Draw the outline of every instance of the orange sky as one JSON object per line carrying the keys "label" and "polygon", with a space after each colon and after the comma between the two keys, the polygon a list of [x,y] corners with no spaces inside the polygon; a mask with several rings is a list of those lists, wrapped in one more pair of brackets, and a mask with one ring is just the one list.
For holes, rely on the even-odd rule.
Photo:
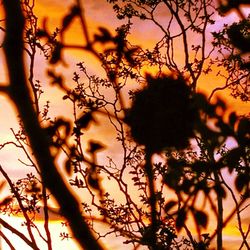
{"label": "orange sky", "polygon": [[[111,31],[114,31],[114,28],[123,23],[121,21],[117,20],[111,6],[105,1],[99,0],[97,1],[84,1],[85,12],[88,22],[88,26],[91,36],[95,33],[98,27],[103,26],[107,28]],[[132,21],[134,25],[132,28],[131,34],[129,37],[132,42],[144,48],[150,48],[158,41],[162,34],[154,25],[147,21],[141,21],[136,19]],[[63,1],[55,1],[41,0],[37,2],[37,13],[40,18],[48,17],[48,23],[50,26],[51,30],[60,25],[60,18],[67,12],[67,8],[64,7],[71,4],[71,0]],[[95,71],[96,68],[99,68],[100,64],[90,55],[78,50],[79,51],[72,51],[65,53],[69,58],[66,58],[71,62],[69,63],[72,67],[73,62],[84,61],[88,67],[90,71]],[[216,73],[212,72],[206,77],[201,77],[198,89],[207,94],[210,94],[212,90],[216,87],[223,85],[223,80],[216,76]],[[248,103],[243,103],[230,96],[230,91],[217,92],[221,97],[225,99],[231,109],[237,110],[239,113],[244,114],[249,112],[250,106]],[[82,32],[78,22],[75,22],[68,31],[66,37],[66,41],[70,43],[83,44]],[[222,27],[225,22],[229,22],[230,23],[237,20],[238,16],[233,12],[224,18],[218,17],[216,24],[208,28],[208,31],[213,31]],[[176,56],[180,58],[180,63],[182,63],[183,53],[181,50],[175,52]],[[163,8],[160,12],[160,17],[164,18],[165,13]],[[190,39],[196,40],[196,37],[190,37]],[[189,40],[190,44],[193,41]],[[70,72],[72,75],[72,70]]]}
{"label": "orange sky", "polygon": [[[102,26],[112,29],[122,23],[116,19],[111,7],[105,0],[89,0],[84,1],[89,30],[93,34],[97,27]],[[39,79],[44,85],[46,93],[42,99],[43,104],[47,100],[51,100],[51,115],[56,114],[63,115],[71,112],[71,107],[62,101],[62,93],[58,91],[55,87],[51,87],[47,85],[48,80],[46,73],[47,66],[42,57],[38,56],[36,63],[36,79]],[[59,0],[36,0],[36,9],[37,17],[41,18],[48,17],[48,23],[51,30],[60,24],[61,17],[68,11],[67,7],[74,1],[68,0],[61,1]],[[57,72],[63,72],[66,78],[71,83],[72,73],[76,69],[75,64],[80,61],[84,61],[91,73],[96,73],[96,71],[102,75],[103,73],[98,63],[91,55],[78,51],[68,51],[64,54],[69,67],[58,66]],[[10,141],[13,137],[9,128],[12,127],[17,128],[17,122],[15,113],[5,96],[0,95],[0,117],[5,118],[0,120],[0,144],[6,141]],[[160,35],[160,34],[153,26],[148,23],[135,21],[135,27],[130,37],[134,42],[143,47],[151,47]],[[0,164],[7,169],[12,177],[20,177],[30,169],[24,168],[16,159],[25,157],[9,147],[5,150],[0,150]],[[250,105],[245,103],[240,102],[232,98],[226,91],[219,95],[226,100],[231,110],[235,110],[240,114],[244,114],[248,113],[250,109]],[[87,137],[91,138],[98,134],[99,140],[109,143],[113,135],[113,131],[109,127],[104,125],[95,128],[87,133]],[[75,22],[71,27],[66,38],[68,42],[73,43],[81,44],[83,39],[79,25]],[[199,88],[209,94],[216,85],[221,84],[219,79],[213,74],[211,74],[203,80]],[[234,222],[226,231],[229,238],[231,248],[234,240],[238,240],[235,228],[236,224]],[[6,82],[4,71],[4,62],[2,58],[2,51],[0,51],[0,83]],[[119,154],[114,143],[108,148],[115,159],[119,160]],[[226,20],[235,20],[236,16],[232,13]],[[178,53],[181,61],[182,51]],[[119,246],[117,249],[124,249]],[[245,224],[249,223],[248,219]]]}

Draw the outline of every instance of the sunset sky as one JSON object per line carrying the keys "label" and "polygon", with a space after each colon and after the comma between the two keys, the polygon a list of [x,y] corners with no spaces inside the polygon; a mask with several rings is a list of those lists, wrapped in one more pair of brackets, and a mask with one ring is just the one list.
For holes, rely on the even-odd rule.
{"label": "sunset sky", "polygon": [[[40,80],[43,85],[45,93],[42,97],[41,101],[44,105],[48,99],[51,107],[50,116],[57,116],[71,115],[71,106],[66,104],[62,99],[63,93],[55,87],[49,85],[46,73],[48,65],[42,56],[38,53],[35,70],[35,79]],[[105,27],[113,31],[115,27],[123,23],[117,20],[111,6],[104,0],[87,0],[83,1],[88,27],[92,36],[99,26]],[[35,12],[41,22],[46,16],[49,29],[52,31],[57,27],[61,25],[61,19],[67,13],[68,9],[72,4],[73,0],[36,0]],[[99,63],[89,54],[82,51],[72,50],[64,51],[65,60],[69,66],[67,67],[61,65],[56,68],[56,72],[63,72],[65,78],[68,83],[72,83],[73,72],[77,69],[76,63],[80,61],[84,61],[90,74],[104,75]],[[17,130],[18,126],[15,110],[7,97],[0,93],[0,144],[14,140],[10,128]],[[14,179],[22,177],[28,172],[30,172],[30,168],[23,166],[18,159],[25,160],[25,156],[13,146],[9,145],[0,151],[0,164],[9,174]],[[151,48],[160,37],[161,33],[151,23],[134,20],[134,25],[129,39],[143,48]],[[98,133],[98,140],[102,141],[108,145],[108,151],[115,160],[119,160],[119,152],[114,144],[108,143],[113,140],[114,133],[108,124],[102,123],[102,126],[97,126],[92,130],[87,133],[87,139],[94,138]],[[239,114],[245,114],[249,113],[250,107],[249,103],[244,103],[235,99],[230,96],[229,91],[224,91],[218,94],[226,101],[228,106],[231,111],[235,110]],[[207,76],[202,78],[198,89],[203,92],[209,95],[216,86],[219,86],[224,82],[212,73]],[[233,222],[225,230],[225,249],[236,249],[232,246],[238,246],[239,233],[236,227],[237,223]],[[83,44],[84,39],[78,22],[74,22],[71,26],[67,33],[66,42],[73,44]],[[224,18],[217,16],[217,21],[215,25],[209,27],[209,31],[213,31],[222,27],[225,22],[231,23],[239,17],[234,13],[232,13]],[[5,65],[3,57],[3,51],[0,49],[0,84],[5,84],[7,81]],[[55,242],[55,250],[60,249],[76,249],[71,242],[66,243],[59,240]],[[108,244],[115,250],[128,249],[126,245],[121,247],[120,239],[112,239]],[[59,223],[53,222],[52,229],[55,239],[60,231]],[[245,213],[244,222],[244,226],[248,225],[250,221],[249,214]],[[12,218],[9,220],[17,225],[21,224],[21,218]],[[3,41],[4,34],[0,31],[0,43]],[[177,54],[182,61],[182,52],[177,51]],[[164,11],[160,11],[160,18],[164,18]],[[226,174],[228,179],[232,181],[232,177]],[[0,18],[1,20],[3,16],[2,8]],[[100,159],[105,159],[104,153]],[[227,202],[228,207],[233,205]],[[246,8],[245,13],[250,13]],[[232,141],[228,144],[235,145]],[[227,248],[227,244],[232,248]],[[10,239],[13,236],[9,234]],[[4,247],[1,249],[9,249]]]}

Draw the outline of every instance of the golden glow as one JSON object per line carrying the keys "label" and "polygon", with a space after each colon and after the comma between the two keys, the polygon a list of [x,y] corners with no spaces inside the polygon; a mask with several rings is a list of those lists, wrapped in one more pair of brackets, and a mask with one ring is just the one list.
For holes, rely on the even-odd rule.
{"label": "golden glow", "polygon": [[[91,38],[98,29],[98,27],[103,26],[111,30],[122,22],[115,20],[115,15],[110,7],[103,1],[100,0],[96,1],[86,1],[86,10],[87,22]],[[51,116],[58,114],[62,116],[71,113],[71,106],[65,103],[62,99],[63,93],[56,88],[48,85],[48,79],[46,76],[46,62],[39,56],[36,63],[36,77],[44,84],[46,93],[42,100],[45,104],[45,100],[51,100]],[[40,22],[46,17],[49,30],[52,31],[57,27],[61,27],[61,19],[67,12],[72,1],[59,1],[41,0],[36,2],[35,10]],[[72,84],[72,74],[76,69],[75,63],[83,60],[88,67],[90,72],[101,76],[105,72],[101,69],[100,64],[92,55],[83,51],[73,50],[67,50],[64,53],[68,67],[59,66],[56,71],[63,73],[68,85]],[[4,141],[11,141],[14,137],[10,132],[9,128],[14,126],[16,129],[16,115],[13,111],[11,106],[1,95],[0,100],[0,117],[6,117],[0,120],[0,144]],[[107,144],[114,159],[118,161],[120,156],[116,144],[112,141],[114,137],[114,131],[107,125],[103,126],[97,126],[89,130],[86,134],[86,140],[93,139],[97,133],[99,140]],[[159,35],[148,23],[144,25],[138,22],[139,28],[137,27],[135,32],[130,35],[131,40],[136,44],[143,46],[144,48],[152,46]],[[1,165],[8,166],[12,173],[12,178],[17,178],[27,171],[27,168],[21,168],[14,163],[13,155],[19,157],[19,151],[15,150],[0,152]],[[69,28],[65,37],[65,43],[70,44],[85,45],[83,34],[79,21],[75,21]],[[200,78],[198,90],[204,92],[209,95],[214,88],[222,85],[223,83],[213,72],[208,75]],[[230,110],[235,110],[240,114],[244,114],[248,113],[250,109],[250,105],[237,100],[229,96],[229,91],[217,92],[221,98],[226,100]],[[58,238],[61,230],[60,222],[51,222],[51,232],[53,232],[53,241],[55,245],[55,249],[77,249],[76,245],[71,241],[67,241],[54,240]],[[233,249],[232,242],[239,240],[239,232],[236,224],[230,224],[224,229],[225,237],[225,244],[232,247],[227,249]],[[114,247],[118,247],[113,249],[127,249],[126,245],[122,245],[120,239],[116,238],[109,242]],[[10,222],[16,225],[22,232],[23,228],[19,226],[21,223],[22,218],[9,218]],[[25,249],[19,241],[10,234],[8,234],[14,245],[18,246],[18,249]],[[153,74],[157,74],[157,69],[146,67],[144,72],[149,72]],[[177,50],[176,55],[180,57],[178,60],[182,60],[182,52]],[[0,82],[7,81],[3,74],[1,74]],[[110,182],[105,180],[105,186],[112,188]],[[100,159],[106,161],[105,154],[102,154]],[[8,249],[3,243],[1,250]],[[244,226],[249,224],[249,218],[247,218]],[[43,222],[38,222],[40,228]],[[114,189],[114,195],[118,195]]]}

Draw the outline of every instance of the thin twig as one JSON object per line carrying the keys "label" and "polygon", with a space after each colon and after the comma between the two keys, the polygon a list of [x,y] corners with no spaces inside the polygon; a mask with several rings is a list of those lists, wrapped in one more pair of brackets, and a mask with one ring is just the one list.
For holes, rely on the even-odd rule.
{"label": "thin twig", "polygon": [[[36,249],[36,248],[34,248],[34,245],[32,241],[31,241],[23,234],[16,229],[4,220],[1,217],[0,220],[0,224],[4,227],[10,231],[14,234],[18,236],[21,239],[29,246],[33,249]],[[38,249],[37,247],[38,250],[40,249]]]}
{"label": "thin twig", "polygon": [[[14,246],[13,246],[11,242],[8,238],[2,231],[1,229],[0,232],[0,236],[4,239],[6,243],[10,248],[12,250],[16,250]],[[1,244],[0,246],[1,248]]]}
{"label": "thin twig", "polygon": [[93,234],[90,230],[81,213],[77,199],[69,189],[61,175],[59,174],[50,151],[50,144],[44,130],[40,126],[36,113],[33,107],[29,89],[28,90],[27,79],[25,73],[23,53],[23,33],[25,21],[22,12],[20,3],[15,0],[2,0],[6,15],[6,34],[4,42],[4,51],[7,65],[11,91],[10,96],[14,103],[19,113],[30,142],[35,157],[39,166],[44,184],[46,185],[60,205],[62,213],[69,222],[72,230],[76,239],[82,247],[88,250],[97,249],[104,249],[96,240]]}

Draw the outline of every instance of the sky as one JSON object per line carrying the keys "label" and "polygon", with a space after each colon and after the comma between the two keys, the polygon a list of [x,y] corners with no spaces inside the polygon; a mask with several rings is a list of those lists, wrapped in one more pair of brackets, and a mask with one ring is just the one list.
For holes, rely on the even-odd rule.
{"label": "sky", "polygon": [[[104,0],[85,0],[84,5],[88,28],[92,34],[96,31],[98,27],[103,26],[111,30],[122,23],[116,19],[111,6]],[[62,116],[71,112],[71,107],[62,100],[63,93],[59,91],[54,87],[49,86],[46,75],[47,65],[42,56],[38,56],[36,60],[35,77],[43,83],[46,94],[42,97],[41,101],[45,104],[47,99],[51,101],[51,117],[55,114]],[[52,32],[55,27],[60,26],[61,19],[66,13],[73,1],[69,0],[59,1],[61,0],[36,0],[35,12],[41,21],[47,16],[48,26]],[[57,72],[62,72],[69,83],[71,82],[72,74],[76,68],[75,64],[80,61],[84,61],[90,73],[97,73],[102,75],[103,73],[95,59],[90,55],[80,51],[69,51],[64,54],[68,67],[60,66],[56,68]],[[18,129],[17,120],[15,111],[6,96],[0,94],[0,144],[9,141],[13,141],[13,135],[10,130],[10,128]],[[8,172],[13,179],[21,177],[30,169],[22,165],[18,159],[25,159],[25,156],[10,145],[8,145],[4,150],[0,150],[0,163]],[[152,44],[160,37],[160,33],[150,23],[144,22],[139,22],[135,20],[133,31],[129,38],[135,43],[145,47],[152,47]],[[250,109],[250,105],[236,100],[231,97],[227,91],[219,95],[226,100],[230,110],[235,110],[240,114],[244,114],[248,113]],[[87,133],[87,139],[92,138],[98,133],[98,139],[109,144],[110,139],[113,135],[113,132],[108,125],[96,127]],[[76,21],[70,28],[66,37],[66,41],[73,43],[82,44],[83,39],[79,25]],[[218,84],[218,77],[212,74],[202,81],[205,83],[200,85],[199,89],[207,94],[211,93],[212,89]],[[237,246],[238,240],[236,224],[232,224],[226,231],[225,243]],[[0,51],[0,83],[6,83],[5,66],[3,58],[2,51]],[[112,155],[114,159],[119,160],[119,152],[114,143],[109,146],[109,151]],[[119,244],[120,239],[112,240],[112,249],[122,249]],[[238,17],[232,12],[225,20],[229,22],[233,21]],[[52,226],[52,230],[57,236],[60,229],[55,222]],[[218,18],[217,26],[210,29],[221,27],[224,22],[223,18]],[[57,246],[54,249],[60,249],[62,245],[65,247],[65,242],[56,241]],[[21,224],[21,218],[15,219],[10,223]],[[249,224],[249,217],[246,217],[245,224]],[[4,34],[0,33],[0,40],[1,42]],[[181,57],[182,53],[177,54]],[[165,14],[162,13],[162,19]],[[106,156],[102,155],[102,159]]]}

